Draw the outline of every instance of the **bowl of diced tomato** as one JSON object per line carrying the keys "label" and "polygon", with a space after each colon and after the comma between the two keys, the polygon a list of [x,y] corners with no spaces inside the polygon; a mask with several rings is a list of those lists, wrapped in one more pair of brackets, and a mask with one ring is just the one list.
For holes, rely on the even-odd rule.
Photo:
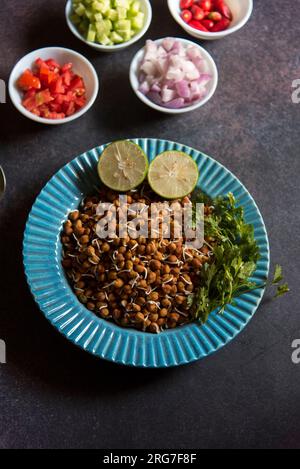
{"label": "bowl of diced tomato", "polygon": [[213,40],[223,38],[239,30],[248,22],[253,10],[253,0],[168,0],[168,6],[171,14],[177,22],[188,34],[201,40]]}
{"label": "bowl of diced tomato", "polygon": [[14,68],[9,79],[9,94],[14,105],[23,115],[34,121],[45,124],[63,124],[74,120],[80,117],[88,111],[94,103],[97,97],[99,89],[99,81],[98,76],[92,64],[82,55],[72,50],[56,47],[50,47],[33,51],[21,59]]}

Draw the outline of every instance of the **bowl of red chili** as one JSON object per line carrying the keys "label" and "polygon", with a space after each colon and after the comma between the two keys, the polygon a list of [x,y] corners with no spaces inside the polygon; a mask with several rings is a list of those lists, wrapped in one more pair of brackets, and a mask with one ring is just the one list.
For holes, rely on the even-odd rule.
{"label": "bowl of red chili", "polygon": [[14,68],[9,79],[9,93],[14,106],[25,116],[34,121],[45,124],[63,124],[74,120],[80,117],[88,111],[94,103],[97,97],[99,89],[99,81],[98,76],[92,64],[82,55],[72,50],[56,47],[50,47],[33,51],[21,59]]}
{"label": "bowl of red chili", "polygon": [[192,36],[202,40],[211,40],[220,39],[229,35],[241,29],[248,21],[253,11],[253,0],[168,0],[168,6],[171,14],[175,20],[186,32]]}

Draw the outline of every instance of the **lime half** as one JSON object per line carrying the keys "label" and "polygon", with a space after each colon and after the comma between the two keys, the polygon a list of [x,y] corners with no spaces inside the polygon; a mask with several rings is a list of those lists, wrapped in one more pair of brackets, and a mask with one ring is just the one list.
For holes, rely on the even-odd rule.
{"label": "lime half", "polygon": [[128,141],[118,141],[111,144],[103,151],[98,164],[98,173],[101,180],[107,187],[116,191],[125,192],[133,189],[140,185],[144,180],[146,176],[148,168],[148,161],[147,157],[141,148],[132,142]]}
{"label": "lime half", "polygon": [[195,189],[199,176],[198,168],[196,163],[188,154],[177,151],[167,151],[157,156],[150,165],[148,176],[148,180],[152,190],[162,197],[168,199],[176,199],[182,198],[191,193]]}

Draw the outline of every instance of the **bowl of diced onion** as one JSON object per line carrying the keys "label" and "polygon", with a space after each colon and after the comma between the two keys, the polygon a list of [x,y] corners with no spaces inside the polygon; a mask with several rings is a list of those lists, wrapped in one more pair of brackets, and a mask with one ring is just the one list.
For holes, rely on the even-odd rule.
{"label": "bowl of diced onion", "polygon": [[208,102],[215,93],[218,82],[218,72],[215,62],[209,53],[196,43],[182,38],[165,38],[154,41],[148,40],[143,48],[136,54],[131,63],[130,70],[130,81],[134,92],[141,101],[150,107],[158,111],[169,114],[180,114],[194,111]]}
{"label": "bowl of diced onion", "polygon": [[152,20],[152,8],[149,0],[97,0],[93,2],[86,0],[68,0],[65,11],[67,24],[72,33],[79,39],[91,47],[102,52],[115,52],[127,48],[142,38],[149,28]]}

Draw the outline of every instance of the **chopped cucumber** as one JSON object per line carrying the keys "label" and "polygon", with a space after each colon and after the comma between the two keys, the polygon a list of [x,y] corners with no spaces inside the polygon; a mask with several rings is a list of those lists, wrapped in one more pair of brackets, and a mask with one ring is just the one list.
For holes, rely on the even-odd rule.
{"label": "chopped cucumber", "polygon": [[116,22],[115,21],[115,25],[117,32],[126,32],[131,30],[131,24],[130,20],[120,20]]}
{"label": "chopped cucumber", "polygon": [[130,14],[130,15],[134,16],[138,14],[140,10],[140,2],[138,1],[133,1],[131,5],[129,10]]}
{"label": "chopped cucumber", "polygon": [[97,34],[97,38],[99,42],[100,43],[104,45],[112,45],[112,42],[109,37],[105,34],[100,34],[102,35]]}
{"label": "chopped cucumber", "polygon": [[75,10],[76,15],[81,16],[83,16],[85,14],[86,10],[83,4],[81,3],[80,2]]}
{"label": "chopped cucumber", "polygon": [[71,16],[71,20],[73,24],[78,25],[81,23],[81,19],[78,15],[74,14]]}
{"label": "chopped cucumber", "polygon": [[124,41],[123,37],[116,32],[114,31],[112,32],[110,37],[113,43],[117,44],[119,43],[123,43]]}
{"label": "chopped cucumber", "polygon": [[132,19],[132,20],[131,24],[134,29],[138,30],[138,31],[142,29],[144,22],[144,13],[140,12]]}
{"label": "chopped cucumber", "polygon": [[117,10],[111,9],[110,9],[106,16],[108,16],[106,17],[112,21],[116,21],[118,18],[118,14]]}
{"label": "chopped cucumber", "polygon": [[90,24],[87,36],[87,40],[91,42],[94,42],[96,38],[96,30],[94,26],[95,25]]}
{"label": "chopped cucumber", "polygon": [[145,15],[141,10],[141,4],[139,0],[72,0],[73,10],[70,19],[78,29],[86,38],[90,42],[98,42],[104,45],[110,45],[119,44],[128,41],[138,33],[143,27],[145,20]]}
{"label": "chopped cucumber", "polygon": [[120,34],[123,38],[123,42],[126,42],[130,40],[132,36],[131,37],[131,32],[130,30],[128,31],[120,31]]}
{"label": "chopped cucumber", "polygon": [[102,20],[103,19],[103,15],[99,12],[100,13],[94,13],[94,19],[96,23]]}
{"label": "chopped cucumber", "polygon": [[126,8],[122,7],[117,7],[117,15],[119,20],[126,19],[127,17],[127,12],[128,10]]}
{"label": "chopped cucumber", "polygon": [[86,9],[85,13],[86,17],[90,20],[92,20],[94,16],[94,12],[90,9]]}
{"label": "chopped cucumber", "polygon": [[114,2],[116,7],[122,7],[128,10],[130,7],[130,3],[132,3],[128,0],[115,0],[115,2]]}

